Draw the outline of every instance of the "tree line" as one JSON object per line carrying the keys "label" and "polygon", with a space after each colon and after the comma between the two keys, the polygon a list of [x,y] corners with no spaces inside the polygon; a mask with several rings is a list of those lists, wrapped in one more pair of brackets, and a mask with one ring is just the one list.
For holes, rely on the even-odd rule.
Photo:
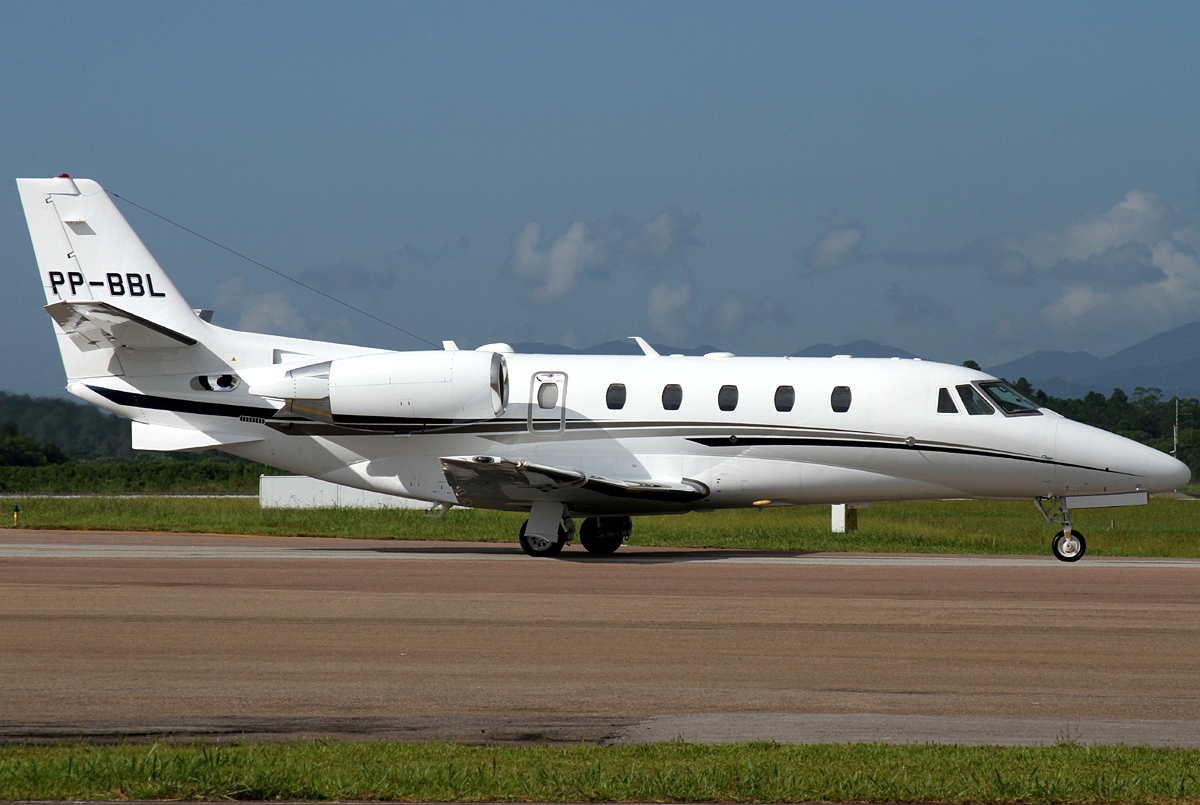
{"label": "tree line", "polygon": [[[281,471],[215,451],[195,453],[150,453],[132,450],[130,422],[93,406],[62,399],[0,393],[0,494],[131,493],[256,494],[259,475]],[[1080,399],[1055,398],[1032,386],[1024,377],[1012,382],[1014,388],[1040,405],[1071,419],[1107,430],[1171,453],[1178,402],[1179,439],[1177,457],[1191,468],[1193,481],[1200,479],[1200,400],[1164,399],[1161,389],[1136,387],[1130,395],[1117,388],[1108,396],[1092,391]]]}

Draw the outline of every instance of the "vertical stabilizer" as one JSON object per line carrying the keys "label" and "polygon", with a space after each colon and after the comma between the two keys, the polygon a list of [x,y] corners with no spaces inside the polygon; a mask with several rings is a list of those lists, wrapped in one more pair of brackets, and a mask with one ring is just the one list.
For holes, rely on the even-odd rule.
{"label": "vertical stabilizer", "polygon": [[[121,373],[115,347],[145,350],[177,348],[201,338],[207,325],[199,319],[130,226],[103,188],[94,181],[64,177],[49,179],[17,179],[17,183],[45,293],[47,308],[54,320],[68,378]],[[118,333],[164,329],[184,339],[160,339],[161,344],[143,336],[125,343],[112,339],[114,317]],[[108,326],[94,326],[97,314],[108,317]],[[109,333],[109,341],[98,338],[97,333]],[[131,327],[125,321],[139,323]]]}

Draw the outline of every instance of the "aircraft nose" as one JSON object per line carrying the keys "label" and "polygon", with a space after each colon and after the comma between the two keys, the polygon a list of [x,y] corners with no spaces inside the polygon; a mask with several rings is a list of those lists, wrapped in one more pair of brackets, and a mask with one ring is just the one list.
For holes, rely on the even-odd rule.
{"label": "aircraft nose", "polygon": [[1168,491],[1173,490],[1188,483],[1191,477],[1191,471],[1187,465],[1171,456],[1153,448],[1147,448],[1148,454],[1147,483],[1151,491]]}

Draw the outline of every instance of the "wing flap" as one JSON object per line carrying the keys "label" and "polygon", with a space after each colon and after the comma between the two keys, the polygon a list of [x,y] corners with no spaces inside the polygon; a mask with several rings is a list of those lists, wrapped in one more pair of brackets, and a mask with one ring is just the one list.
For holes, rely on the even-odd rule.
{"label": "wing flap", "polygon": [[176,348],[196,345],[197,340],[106,303],[89,301],[85,302],[60,301],[48,305],[44,308],[59,326],[82,351],[121,347],[132,349],[153,349]]}
{"label": "wing flap", "polygon": [[612,479],[588,474],[580,470],[548,466],[524,460],[490,456],[444,457],[440,459],[448,481],[465,506],[472,500],[508,499],[514,501],[541,499],[552,493],[555,498],[567,501],[597,495],[610,498],[665,503],[686,503],[708,497],[710,490],[704,483],[690,479],[677,481]]}

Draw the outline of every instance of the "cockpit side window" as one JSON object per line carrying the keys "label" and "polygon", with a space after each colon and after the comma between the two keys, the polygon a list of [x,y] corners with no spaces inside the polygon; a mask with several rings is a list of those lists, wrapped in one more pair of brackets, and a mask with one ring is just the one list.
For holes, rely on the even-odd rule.
{"label": "cockpit side window", "polygon": [[999,381],[990,381],[978,384],[984,393],[999,406],[1003,413],[1010,415],[1041,415],[1038,405],[1018,392],[1006,383]]}
{"label": "cockpit side window", "polygon": [[973,415],[991,415],[995,412],[992,407],[974,387],[968,384],[955,386],[968,414]]}
{"label": "cockpit side window", "polygon": [[937,412],[943,414],[956,414],[960,413],[948,389],[944,387],[939,389],[937,408]]}

